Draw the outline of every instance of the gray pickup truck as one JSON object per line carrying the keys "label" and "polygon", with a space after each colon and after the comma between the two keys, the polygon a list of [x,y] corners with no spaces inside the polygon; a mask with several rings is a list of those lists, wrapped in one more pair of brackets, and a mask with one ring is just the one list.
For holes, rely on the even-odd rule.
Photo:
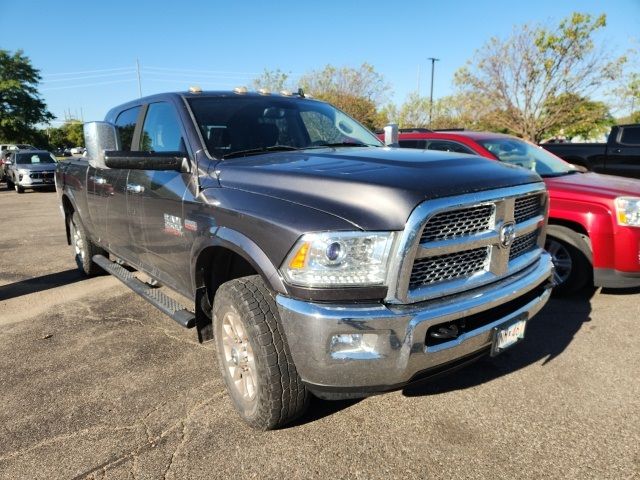
{"label": "gray pickup truck", "polygon": [[[552,286],[552,264],[544,246],[548,200],[544,185],[534,172],[467,155],[389,148],[350,117],[328,104],[298,94],[237,91],[169,93],[142,98],[112,109],[104,121],[84,125],[88,157],[60,163],[55,177],[68,237],[80,268],[89,276],[105,269],[185,327],[196,327],[200,341],[215,339],[219,365],[234,406],[245,421],[260,430],[285,425],[305,411],[310,393],[325,399],[356,398],[403,387],[508,348],[524,336],[526,324],[548,300]],[[136,278],[133,268],[193,301],[184,306]]]}

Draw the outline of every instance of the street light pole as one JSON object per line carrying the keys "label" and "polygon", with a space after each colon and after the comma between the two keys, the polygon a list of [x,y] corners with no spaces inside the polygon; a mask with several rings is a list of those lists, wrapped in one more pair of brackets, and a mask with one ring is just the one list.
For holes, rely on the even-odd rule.
{"label": "street light pole", "polygon": [[431,127],[432,118],[433,100],[433,95],[434,73],[434,68],[435,62],[440,60],[440,59],[432,57],[428,57],[428,60],[431,60],[431,76],[430,97],[429,119],[429,127]]}

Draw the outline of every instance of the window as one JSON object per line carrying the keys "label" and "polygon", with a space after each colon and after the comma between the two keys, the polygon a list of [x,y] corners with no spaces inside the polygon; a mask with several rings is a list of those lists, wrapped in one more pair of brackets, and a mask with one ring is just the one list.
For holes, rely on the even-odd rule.
{"label": "window", "polygon": [[435,140],[437,141],[430,141],[427,148],[430,150],[434,150],[451,152],[469,154],[475,153],[467,147],[457,142],[449,141]]}
{"label": "window", "polygon": [[426,147],[426,140],[399,140],[399,146],[402,148],[406,148],[425,149]]}
{"label": "window", "polygon": [[624,127],[622,133],[620,140],[620,144],[635,145],[640,145],[640,127],[634,127]]}
{"label": "window", "polygon": [[115,123],[121,142],[123,151],[131,151],[132,147],[133,136],[138,115],[141,107],[139,106],[121,112],[118,116]]}
{"label": "window", "polygon": [[141,150],[145,151],[164,152],[183,152],[186,150],[182,136],[179,122],[172,105],[165,103],[154,103],[149,105],[144,123],[143,130],[141,136]]}

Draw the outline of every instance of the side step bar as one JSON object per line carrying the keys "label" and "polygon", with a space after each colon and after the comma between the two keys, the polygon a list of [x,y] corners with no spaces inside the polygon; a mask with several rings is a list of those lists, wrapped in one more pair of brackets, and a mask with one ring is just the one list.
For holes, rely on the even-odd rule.
{"label": "side step bar", "polygon": [[151,287],[136,278],[133,273],[102,255],[93,255],[92,260],[107,272],[114,276],[143,298],[184,327],[189,328],[193,328],[196,324],[195,314],[156,288]]}

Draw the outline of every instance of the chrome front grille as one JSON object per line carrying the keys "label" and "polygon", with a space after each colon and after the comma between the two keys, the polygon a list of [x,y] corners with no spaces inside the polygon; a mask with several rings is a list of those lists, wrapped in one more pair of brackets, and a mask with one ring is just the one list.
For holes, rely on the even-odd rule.
{"label": "chrome front grille", "polygon": [[537,242],[540,232],[536,230],[532,232],[521,236],[516,238],[511,246],[509,254],[509,261],[513,260],[518,257],[532,250],[537,246]]}
{"label": "chrome front grille", "polygon": [[543,184],[539,183],[427,201],[418,206],[411,215],[400,240],[400,248],[394,265],[390,268],[389,293],[386,300],[390,303],[411,303],[461,292],[504,278],[531,264],[541,253],[540,244],[547,207],[548,198]]}
{"label": "chrome front grille", "polygon": [[432,257],[417,259],[414,264],[409,285],[410,289],[443,281],[469,276],[485,268],[487,263],[488,253],[488,247],[487,247]]}
{"label": "chrome front grille", "polygon": [[488,205],[483,205],[443,212],[434,215],[424,228],[421,236],[420,243],[424,243],[432,241],[448,239],[468,235],[487,230],[491,227],[495,206],[492,204]]}
{"label": "chrome front grille", "polygon": [[54,172],[30,172],[29,174],[30,178],[35,179],[53,179],[54,177]]}
{"label": "chrome front grille", "polygon": [[542,210],[542,195],[530,195],[523,197],[517,198],[515,202],[514,213],[514,218],[516,223],[524,222],[541,214]]}

